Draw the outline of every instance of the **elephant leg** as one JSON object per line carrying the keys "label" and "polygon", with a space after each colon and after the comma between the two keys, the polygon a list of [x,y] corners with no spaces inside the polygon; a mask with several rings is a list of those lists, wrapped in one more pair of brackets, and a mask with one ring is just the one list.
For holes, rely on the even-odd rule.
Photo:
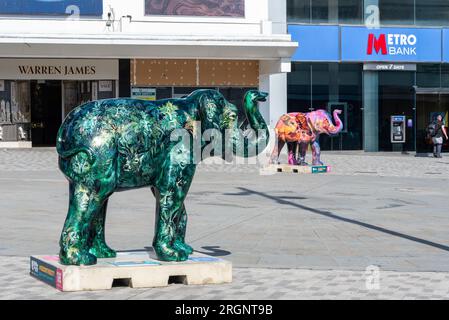
{"label": "elephant leg", "polygon": [[296,142],[295,145],[295,150],[294,148],[295,152],[294,150],[295,154],[295,158],[297,159],[297,163],[299,164],[300,154],[300,147],[299,142]]}
{"label": "elephant leg", "polygon": [[70,201],[68,213],[63,229],[60,240],[60,263],[67,265],[92,265],[96,263],[97,259],[95,255],[89,252],[89,241],[91,234],[92,225],[94,218],[101,210],[103,203],[102,199],[99,198],[97,193],[87,186],[81,183],[71,183],[70,188]]}
{"label": "elephant leg", "polygon": [[89,243],[90,243],[90,247],[89,252],[98,258],[116,258],[116,252],[107,245],[105,239],[105,223],[108,200],[107,198],[103,204],[97,215],[93,218],[93,226],[91,232]]}
{"label": "elephant leg", "polygon": [[288,161],[289,165],[295,165],[299,164],[297,162],[295,152],[296,154],[296,143],[294,142],[289,142],[287,143],[288,149]]}
{"label": "elephant leg", "polygon": [[82,151],[68,160],[60,159],[60,165],[61,169],[70,180],[69,199],[69,207],[67,217],[60,238],[60,260],[62,264],[71,265],[91,265],[96,263],[97,257],[89,251],[93,242],[93,238],[94,220],[103,218],[100,229],[104,230],[104,215],[106,208],[105,202],[115,189],[116,183],[115,165],[112,163],[108,164],[107,160],[114,155],[115,150],[111,148],[110,152],[104,152],[104,157],[99,156],[94,163],[89,163],[87,155]]}
{"label": "elephant leg", "polygon": [[305,161],[306,157],[306,156],[308,145],[309,144],[305,143],[301,142],[303,143],[299,143],[299,165],[304,166],[308,166],[308,163]]}
{"label": "elephant leg", "polygon": [[185,205],[183,204],[181,209],[180,209],[178,214],[176,223],[177,225],[177,233],[176,238],[174,243],[174,247],[179,250],[185,252],[185,254],[189,255],[193,253],[193,251],[194,251],[192,247],[185,243],[185,239],[187,223],[187,212],[185,208]]}
{"label": "elephant leg", "polygon": [[312,147],[312,153],[313,165],[325,165],[320,161],[321,151],[320,146],[318,141],[317,140],[313,142]]}
{"label": "elephant leg", "polygon": [[184,240],[185,236],[185,226],[187,219],[182,217],[185,212],[183,209],[183,203],[192,182],[196,167],[193,163],[185,166],[179,165],[170,161],[163,169],[165,174],[161,176],[153,191],[155,193],[157,201],[155,229],[155,235],[153,241],[153,247],[159,259],[163,261],[184,261],[188,259],[189,252],[188,247],[180,244],[180,240]]}
{"label": "elephant leg", "polygon": [[279,159],[280,152],[281,152],[286,142],[281,139],[279,139],[278,138],[277,143],[274,148],[270,159],[270,164],[280,164]]}
{"label": "elephant leg", "polygon": [[[193,253],[193,251],[194,251],[192,247],[185,243],[185,239],[187,223],[187,212],[185,208],[185,207],[184,203],[181,208],[177,214],[175,223],[177,227],[176,235],[177,235],[174,243],[174,247],[179,250],[185,252],[185,254],[189,255]],[[153,188],[151,188],[152,192],[155,197],[157,196],[156,190]]]}

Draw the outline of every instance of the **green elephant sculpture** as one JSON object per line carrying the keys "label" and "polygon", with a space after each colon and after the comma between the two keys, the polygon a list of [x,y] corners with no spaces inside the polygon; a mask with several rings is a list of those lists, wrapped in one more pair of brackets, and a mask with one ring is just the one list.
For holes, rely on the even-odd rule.
{"label": "green elephant sculpture", "polygon": [[225,100],[222,94],[214,90],[197,90],[186,98],[149,101],[130,99],[113,99],[90,102],[74,109],[64,121],[57,135],[57,151],[59,155],[59,167],[69,181],[69,209],[60,239],[60,263],[67,265],[95,265],[98,258],[113,258],[117,253],[105,243],[105,223],[108,199],[114,192],[149,186],[156,198],[156,215],[153,248],[159,260],[166,261],[186,261],[193,250],[185,241],[187,214],[184,202],[195,173],[197,162],[193,151],[172,138],[175,130],[185,130],[193,142],[201,138],[201,151],[208,145],[202,137],[206,130],[217,130],[223,134],[223,149],[216,153],[228,160],[230,151],[233,157],[242,149],[244,157],[250,157],[249,150],[256,150],[256,154],[262,152],[269,139],[268,127],[258,109],[258,102],[265,101],[268,94],[254,90],[247,92],[244,98],[244,109],[250,128],[262,134],[248,135],[240,130],[237,107]]}

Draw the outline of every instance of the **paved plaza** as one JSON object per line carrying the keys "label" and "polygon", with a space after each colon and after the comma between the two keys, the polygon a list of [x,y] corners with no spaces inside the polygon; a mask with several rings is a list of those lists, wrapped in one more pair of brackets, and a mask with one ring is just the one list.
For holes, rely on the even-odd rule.
{"label": "paved plaza", "polygon": [[[234,282],[229,285],[205,287],[173,285],[167,288],[139,290],[118,287],[106,292],[60,293],[28,276],[29,255],[52,254],[58,253],[58,240],[67,209],[68,184],[57,168],[57,157],[54,149],[34,149],[30,150],[0,150],[0,277],[2,284],[0,299],[28,299],[32,298],[67,299],[344,299],[449,299],[449,196],[449,158],[436,159],[411,155],[352,152],[324,152],[323,160],[333,168],[331,174],[315,175],[281,174],[261,175],[257,166],[243,165],[200,165],[186,202],[189,218],[187,241],[198,251],[232,261],[234,266]],[[155,202],[149,189],[140,189],[113,195],[109,206],[107,228],[107,240],[112,247],[119,250],[140,249],[151,245],[153,235]]]}

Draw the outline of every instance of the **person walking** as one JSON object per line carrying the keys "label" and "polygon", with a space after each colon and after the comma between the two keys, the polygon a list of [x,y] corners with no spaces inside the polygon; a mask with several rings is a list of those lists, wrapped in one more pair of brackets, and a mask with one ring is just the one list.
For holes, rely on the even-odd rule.
{"label": "person walking", "polygon": [[442,151],[443,141],[443,136],[448,140],[448,136],[445,128],[442,115],[438,115],[436,119],[436,121],[432,122],[429,126],[430,130],[429,131],[431,138],[432,136],[433,150],[433,154],[435,158],[442,158],[441,151]]}

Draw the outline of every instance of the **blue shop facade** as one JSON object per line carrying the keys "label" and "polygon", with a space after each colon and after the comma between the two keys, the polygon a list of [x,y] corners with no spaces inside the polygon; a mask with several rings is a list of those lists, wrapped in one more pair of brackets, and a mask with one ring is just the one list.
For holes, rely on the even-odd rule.
{"label": "blue shop facade", "polygon": [[[449,116],[449,27],[429,27],[415,26],[405,27],[383,26],[373,29],[362,25],[321,25],[290,23],[288,28],[293,40],[300,44],[292,59],[292,71],[288,77],[288,112],[306,112],[318,109],[342,108],[346,129],[340,136],[332,138],[322,137],[322,145],[324,150],[364,150],[369,152],[384,151],[408,151],[427,152],[431,149],[425,133],[428,123],[438,114],[442,114],[447,127]],[[391,142],[391,116],[406,116],[406,143],[400,145]],[[449,152],[449,146],[446,141],[444,151]]]}

